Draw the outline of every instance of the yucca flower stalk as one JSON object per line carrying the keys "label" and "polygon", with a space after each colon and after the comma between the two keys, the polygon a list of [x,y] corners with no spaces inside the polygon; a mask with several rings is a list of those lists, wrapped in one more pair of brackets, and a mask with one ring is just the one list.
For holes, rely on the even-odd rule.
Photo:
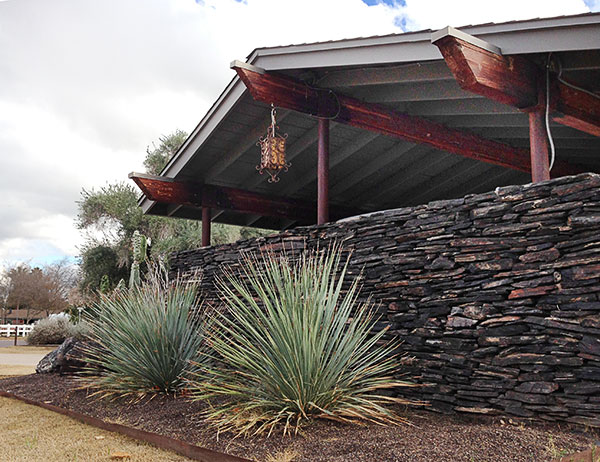
{"label": "yucca flower stalk", "polygon": [[133,259],[130,272],[129,287],[131,288],[140,284],[142,280],[141,273],[141,264],[148,262],[147,254],[148,242],[148,238],[136,230],[133,234],[132,239]]}
{"label": "yucca flower stalk", "polygon": [[385,404],[405,401],[382,394],[382,390],[411,384],[394,379],[401,361],[394,353],[398,343],[382,343],[385,330],[373,333],[372,328],[376,320],[371,303],[358,303],[358,277],[344,294],[342,288],[349,262],[341,265],[341,250],[338,245],[324,251],[305,252],[295,261],[285,256],[266,255],[243,258],[240,277],[229,273],[217,283],[226,306],[226,311],[212,313],[207,339],[216,362],[203,368],[193,384],[193,394],[196,399],[207,399],[213,403],[205,415],[221,429],[243,434],[271,433],[276,427],[282,428],[284,434],[298,429],[311,418],[316,417],[348,422],[364,420],[382,424],[399,423],[404,420],[392,412]]}
{"label": "yucca flower stalk", "polygon": [[203,319],[197,306],[197,285],[177,279],[169,282],[164,273],[154,268],[148,275],[145,281],[129,289],[116,290],[110,294],[102,294],[88,320],[91,331],[90,337],[92,341],[86,352],[91,366],[86,371],[83,379],[86,384],[95,388],[100,395],[134,395],[142,396],[149,393],[175,393],[184,386],[186,378],[197,369],[196,365],[202,361],[201,354],[203,338]]}

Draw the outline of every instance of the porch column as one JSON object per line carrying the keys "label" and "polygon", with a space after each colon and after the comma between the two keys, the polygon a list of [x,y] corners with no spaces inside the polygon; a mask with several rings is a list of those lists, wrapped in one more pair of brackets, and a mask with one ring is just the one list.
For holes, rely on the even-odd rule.
{"label": "porch column", "polygon": [[548,141],[545,126],[545,117],[544,110],[540,110],[529,113],[530,156],[531,158],[531,168],[532,182],[537,182],[550,180],[548,148]]}
{"label": "porch column", "polygon": [[323,224],[329,221],[329,119],[319,118],[318,123],[318,165],[317,174],[318,178],[317,205],[317,224]]}
{"label": "porch column", "polygon": [[203,206],[202,209],[202,247],[210,246],[211,221],[211,211],[210,207]]}

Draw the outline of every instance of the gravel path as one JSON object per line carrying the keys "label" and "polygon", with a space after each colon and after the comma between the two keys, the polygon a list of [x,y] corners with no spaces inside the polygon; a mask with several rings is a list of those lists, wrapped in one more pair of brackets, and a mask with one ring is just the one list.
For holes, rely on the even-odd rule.
{"label": "gravel path", "polygon": [[[14,338],[0,338],[0,348],[6,347],[10,347],[14,346]],[[17,345],[20,346],[26,345],[26,342],[24,338],[20,337],[18,337],[17,341]]]}
{"label": "gravel path", "polygon": [[2,353],[0,349],[0,365],[11,365],[32,366],[36,366],[39,362],[47,353]]}

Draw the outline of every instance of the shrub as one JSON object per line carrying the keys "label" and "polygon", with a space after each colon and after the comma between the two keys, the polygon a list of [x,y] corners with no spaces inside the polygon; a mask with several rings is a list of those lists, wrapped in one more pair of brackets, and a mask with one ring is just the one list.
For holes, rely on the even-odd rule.
{"label": "shrub", "polygon": [[288,258],[269,255],[244,258],[240,277],[228,273],[218,284],[227,309],[213,314],[206,339],[219,363],[205,367],[193,385],[192,393],[196,399],[217,399],[219,406],[212,406],[205,415],[222,430],[232,430],[238,433],[271,433],[277,425],[282,425],[284,434],[299,427],[311,417],[327,418],[345,422],[367,420],[382,424],[398,423],[403,420],[388,409],[385,403],[405,401],[387,396],[380,390],[409,384],[393,379],[400,360],[393,354],[397,344],[381,342],[384,331],[374,333],[371,329],[376,321],[370,303],[357,303],[358,279],[351,283],[348,291],[342,295],[342,287],[347,270],[348,260],[340,269],[341,251],[336,247],[323,252],[304,253],[295,263]]}
{"label": "shrub", "polygon": [[76,337],[80,339],[84,338],[87,332],[85,325],[81,324],[75,325],[71,323],[68,314],[61,313],[57,315],[52,315],[37,322],[26,339],[27,343],[31,345],[56,344],[61,344],[67,337]]}
{"label": "shrub", "polygon": [[171,283],[159,271],[149,272],[147,279],[139,285],[129,289],[117,290],[108,295],[102,294],[88,318],[91,341],[85,352],[91,365],[86,372],[84,381],[105,395],[120,395],[143,394],[156,392],[173,393],[180,389],[189,373],[195,370],[195,363],[199,362],[202,339],[202,318],[197,312],[197,286],[192,283],[185,283],[178,279]]}

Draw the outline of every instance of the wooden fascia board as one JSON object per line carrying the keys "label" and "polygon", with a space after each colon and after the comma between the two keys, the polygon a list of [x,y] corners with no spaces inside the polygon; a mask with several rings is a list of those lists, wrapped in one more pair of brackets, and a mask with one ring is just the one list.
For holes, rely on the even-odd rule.
{"label": "wooden fascia board", "polygon": [[[441,150],[489,163],[529,173],[530,167],[529,150],[515,147],[479,136],[473,133],[452,128],[423,118],[392,110],[380,105],[363,102],[352,97],[327,89],[312,87],[294,78],[270,72],[235,60],[231,66],[238,74],[255,100],[318,117],[328,118],[338,122],[416,143],[423,143]],[[579,173],[585,170],[562,162],[557,162],[552,172],[557,176]]]}

